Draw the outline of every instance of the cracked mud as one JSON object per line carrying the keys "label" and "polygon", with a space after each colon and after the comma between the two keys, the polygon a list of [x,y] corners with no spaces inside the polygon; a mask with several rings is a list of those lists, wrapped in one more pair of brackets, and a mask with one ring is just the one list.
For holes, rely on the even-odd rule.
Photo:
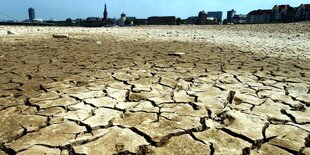
{"label": "cracked mud", "polygon": [[[11,36],[0,35],[0,154],[70,154],[226,154],[264,155],[271,154],[310,154],[310,47],[309,42],[310,38],[309,23],[297,25],[263,25],[254,27],[247,26],[245,31],[238,26],[232,27],[154,27],[106,29],[14,27],[1,26],[0,30],[14,30],[18,34]],[[52,32],[70,33],[70,38],[52,38]],[[306,31],[302,36],[294,37],[302,27]],[[236,35],[236,41],[227,39],[225,35]],[[268,28],[273,30],[284,29],[279,32],[267,32]],[[244,36],[244,45],[237,40]],[[252,44],[254,34],[257,44]],[[37,29],[41,31],[26,34]],[[277,45],[279,39],[283,45]]]}

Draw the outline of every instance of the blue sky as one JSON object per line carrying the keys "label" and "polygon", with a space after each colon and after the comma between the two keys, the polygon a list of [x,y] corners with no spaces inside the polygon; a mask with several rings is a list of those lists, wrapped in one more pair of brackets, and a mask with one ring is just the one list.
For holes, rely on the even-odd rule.
{"label": "blue sky", "polygon": [[0,11],[0,20],[10,19],[2,14],[2,13],[19,20],[23,20],[28,18],[27,8],[34,7],[36,14],[36,18],[51,19],[58,19],[62,20],[68,18],[72,18],[74,19],[78,17],[83,18],[95,16],[97,17],[102,16],[105,1],[107,2],[108,7],[109,17],[114,17],[118,18],[123,11],[128,16],[134,16],[140,18],[145,18],[150,16],[173,15],[183,18],[197,15],[199,11],[203,10],[208,11],[223,11],[224,17],[226,16],[226,10],[235,9],[239,13],[245,14],[252,10],[259,9],[271,9],[276,4],[287,4],[296,7],[303,3],[310,3],[310,0],[5,0],[1,0]]}

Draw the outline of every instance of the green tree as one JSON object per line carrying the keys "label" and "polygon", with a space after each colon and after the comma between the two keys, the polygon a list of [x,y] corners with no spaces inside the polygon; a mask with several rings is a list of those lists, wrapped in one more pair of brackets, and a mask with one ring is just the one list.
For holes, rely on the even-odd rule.
{"label": "green tree", "polygon": [[76,22],[76,26],[83,26],[84,22],[83,19],[79,18],[78,18]]}
{"label": "green tree", "polygon": [[181,25],[182,21],[182,19],[181,18],[177,18],[176,20],[176,24],[179,25]]}
{"label": "green tree", "polygon": [[66,19],[65,23],[67,24],[65,25],[72,26],[73,26],[73,22],[71,18],[67,18],[69,19]]}
{"label": "green tree", "polygon": [[126,19],[125,21],[125,25],[131,25],[132,21],[130,19]]}

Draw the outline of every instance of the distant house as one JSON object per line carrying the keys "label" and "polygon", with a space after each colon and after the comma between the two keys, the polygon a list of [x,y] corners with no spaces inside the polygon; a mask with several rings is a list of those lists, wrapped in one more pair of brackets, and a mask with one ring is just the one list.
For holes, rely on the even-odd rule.
{"label": "distant house", "polygon": [[147,19],[135,19],[134,24],[139,25],[146,25],[147,23]]}
{"label": "distant house", "polygon": [[[128,25],[133,25],[136,19],[136,17],[126,17],[126,19],[125,24]],[[127,22],[128,22],[128,23],[127,24]]]}
{"label": "distant house", "polygon": [[208,17],[212,17],[217,19],[217,21],[221,22],[222,20],[222,18],[223,12],[219,11],[210,11],[212,12],[207,12]]}
{"label": "distant house", "polygon": [[247,23],[254,24],[270,23],[270,18],[272,10],[254,10],[247,14]]}
{"label": "distant house", "polygon": [[37,18],[36,18],[32,20],[34,21],[32,22],[37,23],[43,23],[43,19]]}
{"label": "distant house", "polygon": [[191,16],[193,17],[188,17],[186,20],[186,24],[196,24],[198,17],[199,16]]}
{"label": "distant house", "polygon": [[102,27],[104,25],[103,20],[103,18],[97,17],[88,17],[85,22],[84,21],[82,25],[88,27]]}
{"label": "distant house", "polygon": [[296,12],[296,16],[295,17],[297,21],[306,21],[310,20],[310,4],[302,4],[297,8]]}
{"label": "distant house", "polygon": [[108,18],[108,19],[106,22],[105,20],[106,26],[111,26],[116,24],[116,18]]}
{"label": "distant house", "polygon": [[151,25],[176,25],[176,18],[177,20],[176,16],[160,16],[162,17],[156,16],[152,16],[154,17],[149,17],[148,20],[148,24]]}
{"label": "distant house", "polygon": [[97,22],[102,21],[103,18],[95,17],[88,17],[86,20],[86,22]]}
{"label": "distant house", "polygon": [[232,23],[235,24],[245,24],[246,22],[247,16],[242,14],[235,14],[232,19]]}
{"label": "distant house", "polygon": [[296,15],[296,11],[295,8],[292,7],[288,5],[275,5],[272,10],[271,15],[271,22],[275,23],[282,22],[280,23],[293,22],[294,20]]}
{"label": "distant house", "polygon": [[207,23],[205,24],[212,25],[218,25],[220,22],[219,23],[218,18],[212,17],[208,17],[207,19]]}
{"label": "distant house", "polygon": [[206,12],[204,11],[200,11],[198,15],[197,22],[196,24],[200,25],[204,25],[208,24],[208,19],[207,21],[208,16]]}

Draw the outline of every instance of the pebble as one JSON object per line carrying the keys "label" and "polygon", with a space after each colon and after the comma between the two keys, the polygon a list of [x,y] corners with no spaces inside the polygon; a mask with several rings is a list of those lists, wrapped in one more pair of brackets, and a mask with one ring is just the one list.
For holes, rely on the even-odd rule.
{"label": "pebble", "polygon": [[177,56],[181,56],[186,54],[183,52],[176,52],[168,55]]}
{"label": "pebble", "polygon": [[10,31],[7,31],[7,34],[10,35],[16,35],[16,33],[12,31],[8,30]]}
{"label": "pebble", "polygon": [[69,38],[69,35],[67,34],[53,34],[53,38]]}

